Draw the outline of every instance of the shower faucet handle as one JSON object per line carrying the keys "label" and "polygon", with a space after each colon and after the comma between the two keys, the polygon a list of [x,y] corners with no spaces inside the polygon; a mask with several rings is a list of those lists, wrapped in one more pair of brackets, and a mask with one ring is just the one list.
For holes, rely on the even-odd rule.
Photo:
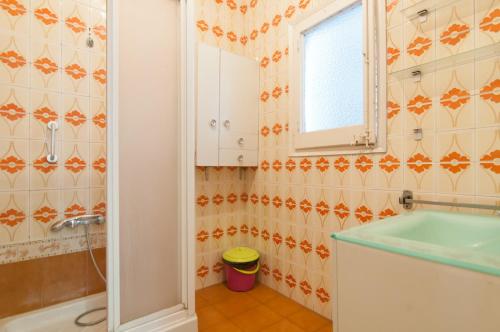
{"label": "shower faucet handle", "polygon": [[100,215],[82,215],[80,216],[74,217],[61,220],[55,223],[51,227],[51,231],[56,232],[60,231],[65,227],[74,228],[80,225],[103,224],[105,220],[104,216]]}

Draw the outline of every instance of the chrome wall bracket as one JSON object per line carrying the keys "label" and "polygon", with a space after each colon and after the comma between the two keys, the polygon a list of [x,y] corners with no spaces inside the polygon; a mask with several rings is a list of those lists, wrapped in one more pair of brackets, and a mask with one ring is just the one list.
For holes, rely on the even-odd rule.
{"label": "chrome wall bracket", "polygon": [[402,195],[399,198],[399,202],[402,206],[403,204],[404,209],[409,210],[413,208],[413,192],[408,190],[404,190]]}

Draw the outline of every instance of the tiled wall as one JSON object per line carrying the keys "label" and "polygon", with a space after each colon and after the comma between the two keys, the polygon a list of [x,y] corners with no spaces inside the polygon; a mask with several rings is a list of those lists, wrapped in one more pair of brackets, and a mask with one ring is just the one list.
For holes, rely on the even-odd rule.
{"label": "tiled wall", "polygon": [[245,218],[246,212],[246,204],[249,198],[246,192],[246,180],[249,174],[241,174],[237,168],[209,167],[211,168],[197,168],[196,175],[196,193],[197,201],[196,214],[197,242],[196,246],[197,258],[197,288],[203,288],[223,281],[223,266],[221,260],[221,255],[223,251],[229,248],[240,245],[245,242],[248,231],[242,228],[242,222]]}
{"label": "tiled wall", "polygon": [[[79,247],[61,240],[70,236],[78,243],[80,231],[51,233],[49,229],[53,221],[85,213],[103,213],[105,209],[105,189],[106,154],[105,137],[106,117],[105,102],[106,80],[106,48],[105,1],[40,0],[36,1],[13,0],[0,2],[0,223],[0,262],[26,259],[31,257],[48,255],[52,251],[58,253]],[[47,123],[52,120],[58,121],[56,152],[59,159],[57,164],[50,164],[46,161],[48,138]],[[38,253],[25,243],[56,239],[61,241],[51,241],[52,249],[45,249],[40,242],[36,242]],[[86,44],[89,31],[95,43],[94,48],[88,48]],[[14,253],[16,247],[24,248]]]}
{"label": "tiled wall", "polygon": [[[244,243],[248,230],[240,229],[246,214],[246,204],[249,198],[246,192],[246,184],[252,173],[251,169],[241,174],[238,168],[218,167],[197,167],[196,173],[197,221],[197,288],[202,288],[223,281],[223,266],[221,260],[221,255],[223,251],[231,247]],[[249,46],[250,37],[247,33],[246,17],[255,11],[256,1],[246,4],[231,0],[227,1],[196,0],[198,41],[215,46],[240,55],[252,56],[254,49]]]}
{"label": "tiled wall", "polygon": [[[256,247],[263,255],[260,278],[266,284],[320,313],[329,317],[333,298],[331,287],[330,233],[399,213],[398,197],[404,189],[411,189],[420,197],[435,200],[500,204],[500,97],[500,61],[498,57],[474,61],[424,74],[420,83],[410,79],[400,79],[399,70],[433,59],[444,58],[497,43],[500,39],[498,20],[500,5],[499,0],[462,0],[440,9],[425,22],[410,21],[401,10],[412,5],[412,1],[396,0],[387,1],[387,11],[388,115],[388,151],[384,154],[329,156],[309,158],[289,158],[287,153],[288,105],[288,50],[287,21],[326,2],[309,0],[261,0],[238,4],[236,8],[248,5],[238,37],[246,41],[244,54],[258,57],[261,65],[260,149],[259,166],[256,171],[248,170],[243,188],[248,201],[235,227],[240,229],[241,243]],[[227,14],[214,14],[210,11],[199,11],[198,31],[201,39],[222,45],[232,45],[227,40]],[[200,254],[197,267],[208,273],[198,273],[199,285],[218,278],[211,276],[218,261],[212,257],[210,261]],[[211,234],[216,228],[213,222],[198,223],[198,232],[206,232],[206,239],[197,243],[218,243]],[[424,135],[422,141],[415,141],[411,133],[416,126],[423,128]],[[225,1],[207,1],[201,3],[208,7],[230,7]],[[215,209],[210,199],[204,206],[198,205],[198,214]],[[219,216],[213,213],[210,220],[216,220]],[[235,40],[235,52],[241,48]]]}
{"label": "tiled wall", "polygon": [[[88,213],[105,213],[106,204],[105,191],[106,156],[106,102],[106,37],[105,0],[6,0],[0,2],[0,264],[4,264],[84,250],[86,246],[82,230],[65,230],[59,233],[50,232],[50,227],[56,220]],[[56,152],[58,159],[57,164],[49,164],[46,159],[49,139],[47,125],[51,121],[58,121]],[[104,227],[94,227],[94,245],[102,247],[104,243]],[[94,48],[89,48],[86,43],[89,33],[94,41]]]}

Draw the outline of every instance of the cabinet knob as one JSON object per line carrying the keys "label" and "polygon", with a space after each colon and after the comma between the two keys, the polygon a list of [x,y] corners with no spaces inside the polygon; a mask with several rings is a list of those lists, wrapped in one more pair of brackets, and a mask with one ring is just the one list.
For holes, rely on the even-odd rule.
{"label": "cabinet knob", "polygon": [[225,126],[228,130],[230,127],[230,121],[229,120],[225,120],[224,123],[224,128]]}
{"label": "cabinet knob", "polygon": [[217,123],[218,122],[214,119],[212,119],[209,124],[210,124],[210,127],[215,128]]}
{"label": "cabinet knob", "polygon": [[244,138],[239,138],[238,141],[238,145],[242,146],[244,143]]}
{"label": "cabinet knob", "polygon": [[238,158],[238,160],[239,162],[243,162],[243,158],[244,159],[243,155],[239,155]]}

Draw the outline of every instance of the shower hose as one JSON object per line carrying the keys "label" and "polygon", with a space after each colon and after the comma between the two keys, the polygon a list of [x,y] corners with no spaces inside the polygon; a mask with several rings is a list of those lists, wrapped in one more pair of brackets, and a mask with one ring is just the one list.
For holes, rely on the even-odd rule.
{"label": "shower hose", "polygon": [[[78,316],[74,321],[76,325],[81,326],[93,326],[98,324],[106,320],[106,316],[93,321],[89,321],[83,322],[81,320],[91,313],[99,311],[105,311],[107,307],[103,306],[86,311]],[[85,225],[85,232],[87,245],[90,256],[97,273],[104,283],[106,284],[106,279],[96,262],[93,252],[90,239],[89,230],[89,225]]]}

